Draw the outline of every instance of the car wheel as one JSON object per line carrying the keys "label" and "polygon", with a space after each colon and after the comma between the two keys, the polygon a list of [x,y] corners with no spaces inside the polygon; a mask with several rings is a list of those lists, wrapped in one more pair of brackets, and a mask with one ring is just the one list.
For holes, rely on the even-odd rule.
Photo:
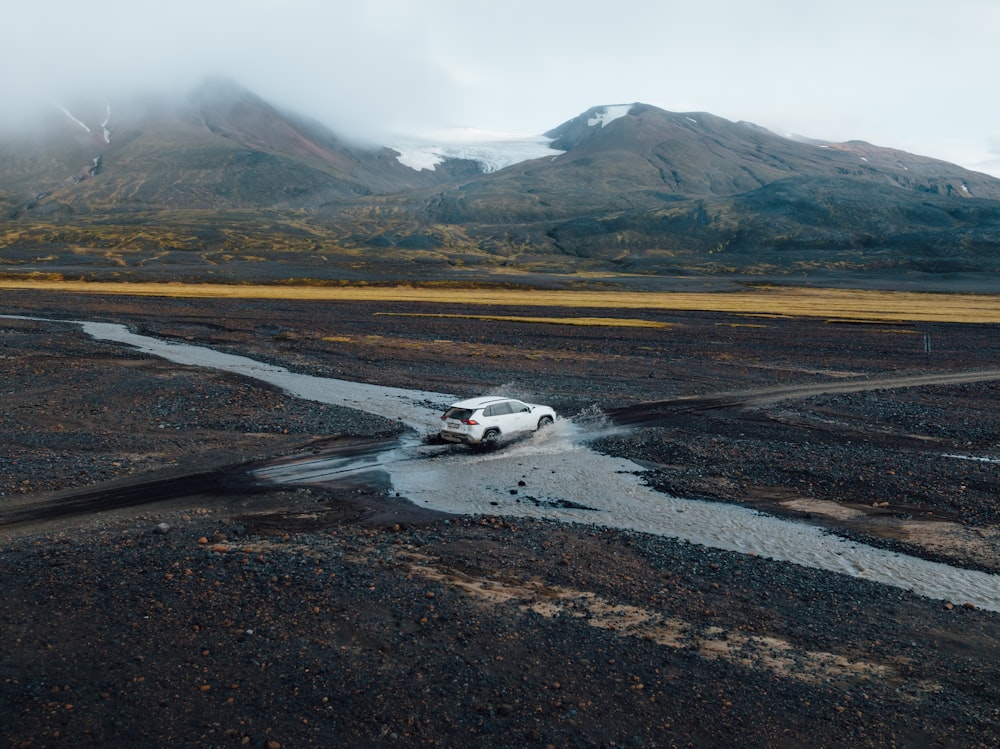
{"label": "car wheel", "polygon": [[499,444],[500,436],[499,430],[495,429],[489,429],[482,435],[481,443],[484,448],[491,448],[495,447]]}
{"label": "car wheel", "polygon": [[553,419],[549,416],[542,416],[538,422],[537,429],[541,430],[552,425]]}

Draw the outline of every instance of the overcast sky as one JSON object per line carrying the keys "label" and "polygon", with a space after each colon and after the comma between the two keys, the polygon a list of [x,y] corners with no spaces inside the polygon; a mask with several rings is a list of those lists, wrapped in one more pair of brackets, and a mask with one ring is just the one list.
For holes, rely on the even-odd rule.
{"label": "overcast sky", "polygon": [[816,3],[799,0],[513,0],[489,3],[471,0],[168,0],[28,0],[7,3],[3,13],[4,41],[0,48],[0,112],[15,113],[32,97],[64,97],[69,90],[104,95],[138,87],[188,87],[209,75],[229,76],[274,103],[313,117],[344,134],[420,133],[458,126],[537,135],[596,105],[642,101],[676,112],[705,111],[733,120],[749,120],[778,132],[832,140],[861,139],[951,161],[1000,175],[1000,96],[995,95],[1000,65],[1000,0],[830,0]]}

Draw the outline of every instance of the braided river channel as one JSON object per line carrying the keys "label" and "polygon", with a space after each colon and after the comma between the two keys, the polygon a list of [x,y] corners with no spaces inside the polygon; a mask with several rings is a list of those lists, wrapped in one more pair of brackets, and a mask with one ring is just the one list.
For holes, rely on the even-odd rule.
{"label": "braided river channel", "polygon": [[436,432],[440,414],[457,395],[388,387],[295,373],[286,369],[201,346],[170,342],[131,333],[125,325],[76,321],[94,339],[120,343],[176,363],[235,373],[275,385],[294,397],[360,410],[406,424],[407,436],[355,454],[278,461],[253,472],[257,481],[291,484],[335,484],[340,479],[376,472],[389,481],[393,492],[419,506],[455,514],[542,517],[559,521],[633,530],[745,554],[792,563],[906,589],[923,596],[1000,612],[1000,575],[967,570],[847,540],[816,526],[778,518],[736,505],[685,499],[658,492],[643,484],[641,465],[599,453],[588,445],[612,427],[598,418],[561,419],[552,427],[488,452],[431,444],[425,437]]}

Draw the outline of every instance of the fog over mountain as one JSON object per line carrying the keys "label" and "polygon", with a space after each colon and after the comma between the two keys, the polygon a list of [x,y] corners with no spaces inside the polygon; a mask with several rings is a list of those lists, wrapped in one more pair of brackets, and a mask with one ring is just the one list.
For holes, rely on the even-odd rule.
{"label": "fog over mountain", "polygon": [[414,137],[443,129],[465,128],[526,135],[541,133],[568,115],[600,103],[643,101],[669,111],[707,111],[732,120],[750,120],[781,134],[800,133],[831,141],[866,140],[988,171],[1000,153],[1000,102],[992,95],[996,28],[1000,28],[1000,6],[990,0],[945,4],[931,0],[904,3],[837,0],[819,5],[777,0],[748,4],[731,0],[691,3],[624,0],[614,5],[584,0],[570,11],[553,0],[511,0],[503,9],[448,0],[373,0],[363,3],[320,3],[313,0],[260,0],[162,3],[110,0],[95,7],[66,0],[48,0],[5,7],[5,42],[0,48],[0,120],[21,119],[28,103],[64,101],[78,95],[118,98],[139,91],[184,92],[211,74],[238,80],[277,106],[308,114],[343,136],[385,141],[387,135]]}

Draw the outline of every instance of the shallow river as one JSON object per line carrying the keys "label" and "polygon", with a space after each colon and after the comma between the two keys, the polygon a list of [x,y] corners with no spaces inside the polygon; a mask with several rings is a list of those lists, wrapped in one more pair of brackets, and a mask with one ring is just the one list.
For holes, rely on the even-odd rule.
{"label": "shallow river", "polygon": [[259,479],[291,483],[321,483],[352,473],[376,470],[387,473],[396,492],[420,506],[457,514],[497,514],[540,517],[640,531],[849,575],[914,591],[923,596],[1000,611],[1000,577],[886,551],[831,535],[820,528],[777,518],[738,506],[672,497],[648,488],[639,477],[643,469],[631,461],[605,456],[587,446],[606,426],[598,420],[561,420],[549,429],[489,453],[425,445],[422,437],[437,430],[440,412],[457,396],[425,391],[400,389],[293,373],[283,368],[199,346],[169,342],[131,333],[124,325],[76,321],[92,338],[122,343],[174,362],[233,372],[273,384],[295,397],[352,408],[404,422],[414,434],[385,450],[360,456],[280,465],[258,472]]}

